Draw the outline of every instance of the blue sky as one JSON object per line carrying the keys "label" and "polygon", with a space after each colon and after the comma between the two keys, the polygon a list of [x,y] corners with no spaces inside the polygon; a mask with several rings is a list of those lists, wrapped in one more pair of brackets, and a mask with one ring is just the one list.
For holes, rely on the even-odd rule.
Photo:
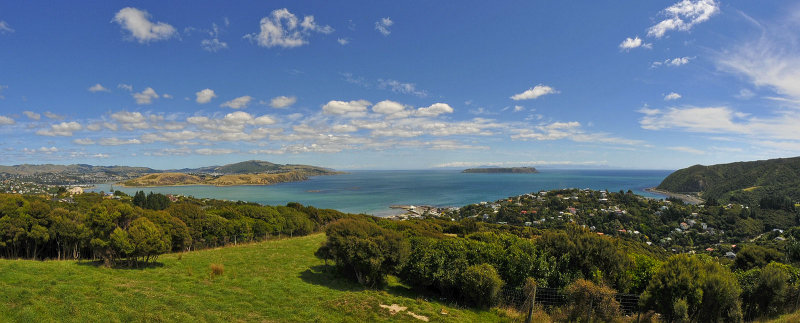
{"label": "blue sky", "polygon": [[655,169],[675,169],[691,165],[800,156],[800,4],[790,1],[673,0],[669,1],[506,1],[418,1],[397,3],[385,1],[135,2],[102,1],[91,4],[64,2],[2,2],[0,10],[0,164],[41,163],[149,166],[164,169],[213,165],[255,159],[284,163],[303,163],[343,169],[415,169],[488,165],[584,168],[595,167]]}

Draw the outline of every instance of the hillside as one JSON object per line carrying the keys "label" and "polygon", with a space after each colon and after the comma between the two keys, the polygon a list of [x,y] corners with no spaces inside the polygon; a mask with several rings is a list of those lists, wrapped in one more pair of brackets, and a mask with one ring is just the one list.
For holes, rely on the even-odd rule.
{"label": "hillside", "polygon": [[490,167],[485,168],[473,168],[467,169],[462,171],[462,173],[539,173],[536,169],[532,167],[512,167],[508,168]]}
{"label": "hillside", "polygon": [[261,161],[253,160],[220,166],[213,166],[194,169],[184,169],[177,171],[144,175],[140,177],[121,182],[122,185],[134,187],[139,186],[163,186],[186,185],[212,185],[221,186],[244,185],[268,185],[280,183],[306,180],[310,176],[333,175],[341,173],[329,169],[315,166],[290,164],[284,165]]}
{"label": "hillside", "polygon": [[[435,301],[427,301],[395,281],[383,290],[366,290],[347,279],[341,278],[312,255],[326,237],[322,233],[310,236],[161,256],[158,266],[141,269],[109,269],[83,261],[50,261],[0,260],[0,320],[32,322],[49,321],[241,321],[264,322],[319,322],[420,321],[410,316],[409,312],[427,317],[432,321],[456,322],[511,321],[492,310],[482,311],[453,308]],[[225,273],[215,277],[210,274],[210,264],[223,264]],[[407,310],[393,315],[381,305],[403,305]],[[442,308],[448,315],[440,314]]]}
{"label": "hillside", "polygon": [[709,166],[697,165],[675,171],[662,181],[657,189],[678,193],[695,193],[704,198],[712,198],[724,201],[754,202],[765,196],[770,195],[789,198],[795,201],[800,200],[800,157],[786,158],[713,165]]}

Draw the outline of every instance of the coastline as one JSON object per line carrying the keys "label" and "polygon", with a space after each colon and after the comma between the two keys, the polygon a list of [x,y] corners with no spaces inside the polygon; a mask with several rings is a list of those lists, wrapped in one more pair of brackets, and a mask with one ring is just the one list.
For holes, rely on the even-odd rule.
{"label": "coastline", "polygon": [[704,203],[704,200],[696,196],[685,194],[676,193],[668,191],[658,189],[654,187],[643,189],[648,192],[667,196],[668,197],[677,198],[681,200],[686,203],[693,204],[700,204]]}

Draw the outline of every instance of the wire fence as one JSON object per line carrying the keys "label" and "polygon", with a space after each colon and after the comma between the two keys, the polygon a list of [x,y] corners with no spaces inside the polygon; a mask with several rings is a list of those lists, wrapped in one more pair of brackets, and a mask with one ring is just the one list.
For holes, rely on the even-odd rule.
{"label": "wire fence", "polygon": [[[501,303],[521,311],[526,310],[530,304],[531,298],[535,298],[533,304],[537,307],[548,308],[566,306],[568,301],[566,296],[561,289],[552,288],[538,287],[533,294],[527,294],[522,290],[514,288],[510,288],[504,289],[501,295]],[[615,300],[619,303],[622,314],[627,315],[632,315],[638,313],[640,309],[639,304],[639,295],[618,293],[614,295]]]}

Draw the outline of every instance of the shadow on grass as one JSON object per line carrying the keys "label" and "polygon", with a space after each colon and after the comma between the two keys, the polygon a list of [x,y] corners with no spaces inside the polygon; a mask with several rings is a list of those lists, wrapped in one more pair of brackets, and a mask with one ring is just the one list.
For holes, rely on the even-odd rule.
{"label": "shadow on grass", "polygon": [[[340,291],[357,291],[370,290],[370,288],[365,287],[339,273],[334,266],[328,265],[318,265],[309,268],[299,274],[299,276],[304,282],[329,288]],[[430,296],[425,293],[421,293],[405,286],[399,283],[396,278],[390,277],[388,285],[376,290],[382,290],[394,296],[399,296],[413,298],[424,296]]]}
{"label": "shadow on grass", "polygon": [[[154,268],[160,268],[164,266],[164,264],[159,262],[140,262],[130,263],[126,261],[121,261],[123,262],[118,262],[112,265],[110,268],[117,269],[138,270]],[[79,266],[83,266],[104,267],[104,262],[101,260],[85,260],[81,261],[76,262]]]}

